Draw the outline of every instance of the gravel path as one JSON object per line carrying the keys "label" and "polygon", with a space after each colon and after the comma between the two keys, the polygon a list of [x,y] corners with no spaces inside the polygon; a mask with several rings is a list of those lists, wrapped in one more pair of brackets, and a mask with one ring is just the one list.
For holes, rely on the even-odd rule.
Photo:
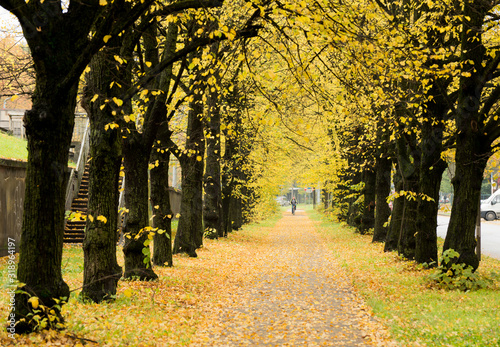
{"label": "gravel path", "polygon": [[258,247],[256,256],[261,260],[254,270],[258,272],[254,282],[232,294],[230,304],[221,309],[218,323],[214,325],[212,331],[205,332],[210,339],[203,344],[209,346],[374,346],[371,332],[376,328],[376,324],[367,312],[366,307],[353,292],[344,272],[325,245],[322,238],[314,231],[314,222],[309,219],[303,211],[298,210],[294,216],[287,212],[270,233],[266,247]]}

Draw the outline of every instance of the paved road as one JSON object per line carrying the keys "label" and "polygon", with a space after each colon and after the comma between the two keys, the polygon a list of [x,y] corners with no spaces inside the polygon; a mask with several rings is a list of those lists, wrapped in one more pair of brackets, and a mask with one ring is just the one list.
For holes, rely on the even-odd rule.
{"label": "paved road", "polygon": [[[497,259],[500,259],[500,220],[486,222],[483,218],[481,221],[481,236],[482,254],[490,256]],[[446,216],[438,215],[438,222],[437,235],[440,237],[445,238],[448,225],[450,217]]]}

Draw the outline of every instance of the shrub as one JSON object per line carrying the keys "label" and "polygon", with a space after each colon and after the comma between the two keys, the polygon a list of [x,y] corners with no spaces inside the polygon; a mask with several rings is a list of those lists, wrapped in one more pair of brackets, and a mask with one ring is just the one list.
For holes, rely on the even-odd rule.
{"label": "shrub", "polygon": [[443,258],[440,266],[435,269],[428,277],[428,279],[431,284],[443,289],[450,290],[472,291],[485,288],[493,284],[498,274],[491,273],[491,277],[486,276],[474,271],[472,267],[468,266],[463,263],[457,263],[456,261],[459,257],[459,253],[452,249],[449,249],[443,252]]}

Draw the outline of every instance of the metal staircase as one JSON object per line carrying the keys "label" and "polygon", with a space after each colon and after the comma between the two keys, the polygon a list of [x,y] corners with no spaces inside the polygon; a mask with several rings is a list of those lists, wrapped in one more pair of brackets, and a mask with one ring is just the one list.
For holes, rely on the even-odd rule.
{"label": "metal staircase", "polygon": [[[75,197],[72,202],[70,212],[78,212],[82,214],[82,215],[86,215],[87,211],[88,198],[89,180],[89,164],[87,163],[84,170],[80,183],[78,193]],[[83,241],[85,231],[86,221],[82,220],[75,221],[67,220],[64,233],[64,239],[63,239],[65,243],[82,243]]]}

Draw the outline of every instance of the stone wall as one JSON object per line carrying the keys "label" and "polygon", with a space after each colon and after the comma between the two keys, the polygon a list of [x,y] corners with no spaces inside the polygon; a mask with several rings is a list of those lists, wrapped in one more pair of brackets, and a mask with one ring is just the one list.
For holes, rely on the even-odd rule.
{"label": "stone wall", "polygon": [[7,246],[8,238],[15,239],[16,251],[19,250],[23,213],[23,208],[25,192],[25,180],[27,163],[4,159],[0,159],[0,256],[7,256]]}

